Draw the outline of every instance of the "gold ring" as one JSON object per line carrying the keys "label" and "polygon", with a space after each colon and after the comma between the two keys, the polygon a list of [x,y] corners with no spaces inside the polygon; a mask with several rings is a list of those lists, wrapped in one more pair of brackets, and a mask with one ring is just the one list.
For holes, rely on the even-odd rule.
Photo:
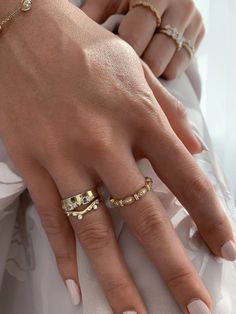
{"label": "gold ring", "polygon": [[140,0],[139,0],[135,2],[131,5],[130,9],[134,8],[135,7],[139,6],[149,9],[155,16],[157,22],[157,26],[158,28],[161,24],[161,16],[159,10],[152,4],[148,1]]}
{"label": "gold ring", "polygon": [[177,46],[177,51],[178,51],[182,48],[185,38],[184,40],[183,34],[179,33],[177,29],[169,25],[167,25],[164,27],[159,29],[158,32],[166,35],[175,41],[175,42]]}
{"label": "gold ring", "polygon": [[84,192],[77,195],[72,196],[61,201],[62,205],[62,209],[63,209],[67,212],[72,211],[78,207],[89,204],[91,202],[96,198],[97,198],[98,194],[95,188]]}
{"label": "gold ring", "polygon": [[127,196],[121,199],[117,199],[112,197],[110,197],[110,202],[116,207],[122,207],[130,205],[142,198],[147,194],[147,192],[151,191],[153,182],[151,178],[149,177],[145,177],[145,183],[143,187],[142,187],[136,192],[133,195]]}
{"label": "gold ring", "polygon": [[80,210],[66,211],[65,212],[68,217],[72,216],[73,217],[77,217],[78,220],[82,220],[84,215],[88,213],[93,210],[95,210],[97,209],[100,202],[99,196],[98,198],[96,198],[85,208]]}
{"label": "gold ring", "polygon": [[182,47],[186,49],[189,54],[190,58],[192,59],[195,53],[195,48],[191,41],[189,40],[184,40],[183,45],[182,43]]}

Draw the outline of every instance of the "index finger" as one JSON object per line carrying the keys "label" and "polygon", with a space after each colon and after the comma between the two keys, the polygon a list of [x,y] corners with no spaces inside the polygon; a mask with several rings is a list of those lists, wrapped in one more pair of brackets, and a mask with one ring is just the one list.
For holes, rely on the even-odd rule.
{"label": "index finger", "polygon": [[[142,5],[139,5],[132,8],[135,3],[143,2],[145,1],[131,1],[130,10],[127,14],[122,21],[118,30],[119,36],[131,45],[139,56],[141,56],[151,40],[155,31],[157,27],[157,15],[149,8]],[[152,6],[158,11],[158,15],[161,17],[165,11],[166,7],[165,3],[161,2],[157,5],[153,2]]]}
{"label": "index finger", "polygon": [[153,118],[149,124],[149,128],[146,132],[145,136],[149,141],[143,141],[142,148],[146,155],[149,159],[154,169],[161,179],[169,188],[188,211],[198,227],[199,231],[211,250],[216,256],[220,256],[228,260],[232,261],[236,260],[236,247],[233,232],[229,220],[218,199],[214,189],[210,181],[197,164],[191,155],[170,127],[165,122],[160,128],[160,122],[155,122]]}

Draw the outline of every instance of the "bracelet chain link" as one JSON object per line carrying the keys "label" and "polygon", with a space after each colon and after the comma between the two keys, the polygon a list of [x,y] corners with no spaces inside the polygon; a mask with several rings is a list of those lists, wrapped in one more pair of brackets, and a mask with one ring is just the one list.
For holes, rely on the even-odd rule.
{"label": "bracelet chain link", "polygon": [[32,6],[32,0],[22,0],[21,2],[16,9],[2,20],[0,20],[0,34],[3,29],[3,26],[11,21],[18,13],[22,12],[26,12],[30,10],[31,10]]}

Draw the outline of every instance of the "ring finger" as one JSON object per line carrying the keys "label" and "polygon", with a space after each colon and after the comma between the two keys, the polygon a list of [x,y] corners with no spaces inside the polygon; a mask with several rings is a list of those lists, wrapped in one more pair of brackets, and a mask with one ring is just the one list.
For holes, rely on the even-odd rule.
{"label": "ring finger", "polygon": [[[98,210],[94,210],[84,215],[83,219],[80,220],[75,217],[70,218],[72,226],[79,240],[87,255],[90,259],[114,313],[128,313],[129,310],[135,309],[138,313],[147,314],[144,304],[130,275],[124,261],[117,243],[112,224],[111,218],[104,204],[101,201],[98,206]],[[54,176],[56,182],[59,190],[63,198],[67,198],[95,187],[98,180],[96,179],[86,171],[78,170],[75,166],[74,170],[70,164],[65,172],[66,167],[64,167],[63,173]],[[81,290],[83,296],[83,286]]]}
{"label": "ring finger", "polygon": [[[143,60],[148,64],[154,73],[157,77],[161,76],[165,71],[168,65],[175,54],[177,49],[177,45],[174,39],[167,35],[156,31],[158,32],[154,35],[152,40],[142,56]],[[171,8],[166,12],[162,18],[161,28],[165,28],[168,24],[169,25],[177,30],[180,34],[184,33],[190,22],[194,13],[193,9],[188,15],[184,10],[181,10],[181,6],[178,6],[178,8]]]}
{"label": "ring finger", "polygon": [[[186,48],[183,46],[181,50],[176,52],[168,65],[165,70],[163,74],[164,77],[169,80],[176,78],[186,70],[188,66],[191,61],[192,57]],[[196,12],[193,19],[191,23],[187,28],[184,33],[184,37],[191,42],[191,43],[195,49],[197,49],[202,39],[204,34],[204,30],[202,20],[200,15],[197,10]]]}

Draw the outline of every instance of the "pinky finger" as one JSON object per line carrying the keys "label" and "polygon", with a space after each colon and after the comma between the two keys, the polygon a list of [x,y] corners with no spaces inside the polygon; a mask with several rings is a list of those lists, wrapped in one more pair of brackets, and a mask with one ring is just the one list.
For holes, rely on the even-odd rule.
{"label": "pinky finger", "polygon": [[199,33],[195,43],[195,48],[198,49],[205,35],[206,29],[205,31],[205,27],[203,24],[202,26]]}
{"label": "pinky finger", "polygon": [[80,303],[81,295],[79,285],[76,252],[76,242],[74,233],[68,219],[62,210],[60,196],[56,187],[52,179],[45,169],[41,168],[39,165],[33,166],[30,177],[26,178],[26,183],[34,203],[41,219],[42,225],[46,233],[55,256],[58,269],[64,281],[69,293],[71,300],[74,305],[78,305]]}

